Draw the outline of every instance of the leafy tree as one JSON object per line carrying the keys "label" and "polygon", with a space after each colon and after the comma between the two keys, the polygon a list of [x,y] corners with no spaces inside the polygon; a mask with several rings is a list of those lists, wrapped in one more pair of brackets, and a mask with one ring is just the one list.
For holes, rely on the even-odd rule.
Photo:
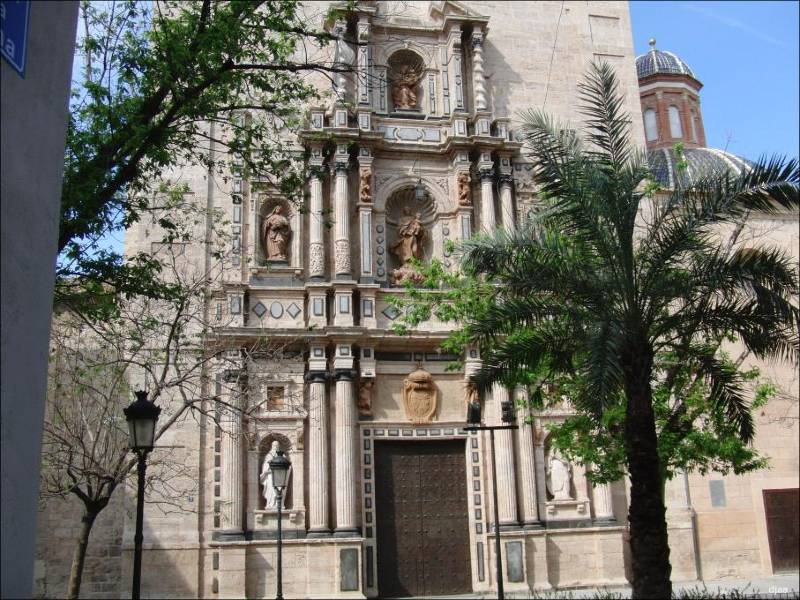
{"label": "leafy tree", "polygon": [[[561,442],[577,455],[601,466],[622,465],[632,479],[629,515],[634,598],[662,598],[671,596],[670,567],[663,490],[664,479],[676,468],[752,469],[762,460],[747,446],[755,433],[745,381],[753,376],[720,352],[720,343],[733,334],[755,358],[797,360],[799,325],[797,266],[779,249],[746,247],[721,240],[721,228],[741,226],[751,210],[770,212],[798,208],[798,165],[796,160],[762,160],[737,178],[729,173],[711,173],[693,185],[654,196],[645,154],[632,147],[624,104],[611,66],[594,65],[580,88],[582,114],[587,118],[584,138],[538,111],[526,114],[523,133],[534,164],[534,176],[543,200],[542,209],[516,231],[472,238],[462,244],[465,297],[455,288],[438,294],[473,312],[449,313],[465,320],[462,328],[449,342],[479,346],[484,365],[473,379],[483,390],[493,383],[530,386],[535,403],[546,403],[547,391],[564,389],[583,420],[561,429]],[[415,308],[413,291],[409,319],[425,318],[431,307],[420,290]],[[429,289],[449,280],[436,265],[427,271]],[[606,455],[586,452],[593,439]]]}
{"label": "leafy tree", "polygon": [[82,3],[83,30],[78,49],[84,65],[72,96],[67,134],[58,251],[56,303],[82,304],[101,318],[114,311],[119,294],[169,298],[181,293],[157,277],[162,267],[157,259],[144,253],[125,258],[99,244],[111,233],[124,230],[148,211],[159,211],[159,224],[169,238],[176,239],[181,219],[178,207],[184,189],[170,174],[185,165],[203,165],[213,172],[245,172],[249,177],[277,187],[288,197],[299,200],[304,176],[295,147],[286,133],[298,126],[301,107],[319,96],[319,76],[351,70],[349,66],[335,64],[321,50],[333,37],[310,26],[314,5],[304,8],[293,0],[195,2],[126,0]]}

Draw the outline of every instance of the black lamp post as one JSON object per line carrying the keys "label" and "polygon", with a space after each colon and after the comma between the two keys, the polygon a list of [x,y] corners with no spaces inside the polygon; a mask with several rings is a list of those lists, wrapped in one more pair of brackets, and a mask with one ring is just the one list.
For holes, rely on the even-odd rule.
{"label": "black lamp post", "polygon": [[517,429],[518,427],[515,423],[515,413],[512,401],[503,401],[501,409],[503,425],[491,426],[481,425],[481,406],[478,401],[468,402],[467,413],[468,426],[463,429],[469,431],[490,431],[492,472],[495,538],[496,572],[498,599],[504,600],[504,590],[502,572],[501,544],[500,540],[496,461],[495,454],[495,430]]}
{"label": "black lamp post", "polygon": [[136,600],[140,598],[141,569],[143,513],[146,461],[147,454],[153,449],[156,423],[161,410],[147,399],[147,392],[138,390],[135,394],[137,399],[124,410],[129,429],[129,445],[131,450],[137,454],[138,460],[137,470],[138,478],[137,509],[133,575],[132,598]]}
{"label": "black lamp post", "polygon": [[277,547],[277,589],[276,600],[283,600],[282,589],[282,514],[283,492],[287,483],[288,475],[291,464],[282,450],[278,450],[275,457],[269,461],[269,464],[272,477],[272,482],[277,494],[277,499],[278,511],[277,516],[278,524]]}

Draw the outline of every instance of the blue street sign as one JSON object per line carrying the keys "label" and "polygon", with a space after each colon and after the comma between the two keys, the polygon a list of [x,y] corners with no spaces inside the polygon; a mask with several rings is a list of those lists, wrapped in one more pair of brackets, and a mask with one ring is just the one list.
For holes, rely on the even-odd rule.
{"label": "blue street sign", "polygon": [[28,31],[30,4],[29,0],[1,0],[0,5],[0,52],[5,60],[24,78]]}

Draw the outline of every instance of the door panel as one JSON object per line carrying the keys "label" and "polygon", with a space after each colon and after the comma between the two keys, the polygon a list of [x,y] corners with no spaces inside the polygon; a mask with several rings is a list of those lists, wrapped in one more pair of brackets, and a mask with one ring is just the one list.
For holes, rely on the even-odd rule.
{"label": "door panel", "polygon": [[800,565],[798,550],[800,546],[800,489],[783,489],[781,490],[764,490],[763,493],[768,536],[773,572],[788,571],[796,571]]}
{"label": "door panel", "polygon": [[463,439],[431,442],[376,442],[375,454],[378,586],[381,597],[425,596],[471,592],[471,576],[465,472],[464,444]]}

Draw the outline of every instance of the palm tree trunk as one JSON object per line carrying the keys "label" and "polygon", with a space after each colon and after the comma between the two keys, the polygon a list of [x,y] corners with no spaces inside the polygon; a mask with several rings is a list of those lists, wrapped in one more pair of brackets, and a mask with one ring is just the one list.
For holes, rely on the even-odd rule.
{"label": "palm tree trunk", "polygon": [[671,590],[668,536],[662,490],[662,480],[652,402],[650,380],[652,368],[652,361],[647,350],[631,352],[625,366],[625,389],[627,400],[627,411],[625,425],[625,443],[631,482],[631,491],[629,515],[633,581],[632,597],[637,599],[670,598]]}
{"label": "palm tree trunk", "polygon": [[68,600],[73,600],[79,597],[80,589],[86,554],[90,533],[99,511],[86,507],[82,516],[80,532],[75,546],[68,585],[67,596]]}

